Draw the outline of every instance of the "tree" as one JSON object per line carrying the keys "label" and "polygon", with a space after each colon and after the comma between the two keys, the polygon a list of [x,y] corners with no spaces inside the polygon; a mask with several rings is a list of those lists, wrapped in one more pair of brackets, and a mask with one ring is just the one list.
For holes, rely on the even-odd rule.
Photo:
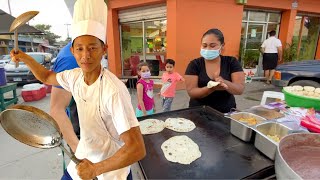
{"label": "tree", "polygon": [[55,34],[50,31],[51,27],[51,25],[42,24],[38,24],[34,26],[35,28],[44,32],[44,35],[35,35],[36,38],[44,38],[48,40],[50,42],[48,43],[52,45],[57,42],[55,41],[62,36],[60,36]]}

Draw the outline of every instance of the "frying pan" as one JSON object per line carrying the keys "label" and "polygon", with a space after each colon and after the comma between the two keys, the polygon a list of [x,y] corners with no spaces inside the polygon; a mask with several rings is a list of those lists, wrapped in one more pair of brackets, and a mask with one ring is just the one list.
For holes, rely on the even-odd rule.
{"label": "frying pan", "polygon": [[[14,49],[16,53],[18,50],[18,28],[23,25],[34,17],[40,12],[37,11],[28,11],[18,16],[12,23],[10,27],[9,32],[14,32]],[[19,65],[19,62],[16,62],[16,67],[20,66]]]}
{"label": "frying pan", "polygon": [[48,149],[56,147],[60,147],[70,158],[75,164],[78,164],[82,161],[78,159],[73,154],[66,150],[62,143],[63,138],[58,125],[52,117],[43,111],[37,108],[31,106],[23,105],[15,105],[9,109],[5,110],[0,113],[0,121],[2,126],[7,133],[20,142],[36,148]]}

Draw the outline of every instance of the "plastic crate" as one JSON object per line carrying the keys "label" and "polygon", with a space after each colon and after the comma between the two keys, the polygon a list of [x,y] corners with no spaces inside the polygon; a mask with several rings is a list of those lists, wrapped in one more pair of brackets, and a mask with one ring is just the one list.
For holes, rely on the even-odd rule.
{"label": "plastic crate", "polygon": [[314,108],[316,110],[320,110],[320,99],[314,98],[309,97],[301,96],[285,91],[285,89],[283,89],[282,92],[284,93],[285,97],[286,104],[291,107],[299,107],[310,108]]}
{"label": "plastic crate", "polygon": [[46,88],[47,87],[43,86],[42,87],[36,90],[32,90],[22,89],[21,95],[25,102],[36,101],[41,99],[45,97],[46,95]]}

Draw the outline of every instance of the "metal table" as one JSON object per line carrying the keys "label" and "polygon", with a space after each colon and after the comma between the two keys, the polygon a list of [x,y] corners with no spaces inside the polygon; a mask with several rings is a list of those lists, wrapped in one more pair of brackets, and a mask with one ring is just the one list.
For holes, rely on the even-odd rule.
{"label": "metal table", "polygon": [[[152,115],[139,118],[139,121],[150,118],[165,120],[170,117],[182,117],[192,120],[196,125],[196,129],[187,133],[180,133],[165,129],[160,133],[149,135],[144,135],[144,139],[147,153],[146,157],[140,161],[140,165],[146,179],[219,179],[239,179],[248,177],[257,178],[266,178],[274,173],[273,162],[256,150],[253,144],[246,143],[231,135],[230,130],[230,120],[226,118],[220,113],[209,107],[200,107],[190,108]],[[186,135],[199,145],[202,156],[198,159],[189,165],[184,165],[167,161],[161,149],[161,145],[165,140],[177,135]]]}

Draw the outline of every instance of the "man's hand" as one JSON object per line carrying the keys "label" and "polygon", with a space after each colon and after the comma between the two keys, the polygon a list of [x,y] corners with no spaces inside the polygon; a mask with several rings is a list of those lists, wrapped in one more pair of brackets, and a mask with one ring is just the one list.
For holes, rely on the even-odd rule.
{"label": "man's hand", "polygon": [[97,176],[96,171],[95,165],[90,161],[86,159],[84,159],[76,166],[77,172],[80,178],[84,180],[90,179],[94,179]]}
{"label": "man's hand", "polygon": [[10,55],[13,62],[18,62],[23,61],[23,62],[28,60],[31,59],[33,58],[22,51],[20,50],[17,51],[19,52],[15,52],[15,50],[11,50]]}

